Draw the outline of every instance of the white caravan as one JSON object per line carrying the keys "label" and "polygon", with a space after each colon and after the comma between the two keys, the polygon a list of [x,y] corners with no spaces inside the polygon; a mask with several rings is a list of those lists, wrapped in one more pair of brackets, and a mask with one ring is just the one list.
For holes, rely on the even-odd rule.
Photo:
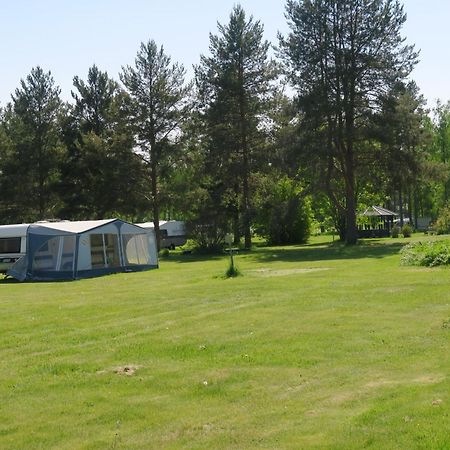
{"label": "white caravan", "polygon": [[[175,249],[176,246],[181,246],[185,244],[187,240],[185,225],[184,221],[171,220],[169,221],[159,221],[160,231],[160,248],[166,248]],[[139,226],[146,229],[154,229],[154,225],[153,222],[147,222],[136,224]]]}
{"label": "white caravan", "polygon": [[14,225],[0,225],[0,273],[6,273],[6,271],[10,269],[15,262],[26,253],[26,242],[27,230],[30,224],[16,224]]}

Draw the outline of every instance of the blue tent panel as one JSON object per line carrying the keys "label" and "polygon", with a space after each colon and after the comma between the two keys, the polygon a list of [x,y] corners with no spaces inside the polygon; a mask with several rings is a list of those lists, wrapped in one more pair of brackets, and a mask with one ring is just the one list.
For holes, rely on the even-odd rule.
{"label": "blue tent panel", "polygon": [[27,254],[15,263],[8,274],[21,281],[28,280],[66,280],[100,276],[120,272],[141,271],[159,267],[158,264],[154,234],[137,226],[117,219],[103,221],[63,222],[44,224],[37,223],[30,226],[27,232]]}

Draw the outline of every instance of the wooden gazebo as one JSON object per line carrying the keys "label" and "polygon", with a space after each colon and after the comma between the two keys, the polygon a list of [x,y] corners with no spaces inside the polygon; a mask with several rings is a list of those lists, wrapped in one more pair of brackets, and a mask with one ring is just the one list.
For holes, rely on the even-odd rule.
{"label": "wooden gazebo", "polygon": [[394,225],[394,221],[398,214],[385,208],[378,206],[371,206],[365,210],[362,216],[368,218],[365,224],[358,227],[358,238],[374,238],[389,237],[392,229]]}

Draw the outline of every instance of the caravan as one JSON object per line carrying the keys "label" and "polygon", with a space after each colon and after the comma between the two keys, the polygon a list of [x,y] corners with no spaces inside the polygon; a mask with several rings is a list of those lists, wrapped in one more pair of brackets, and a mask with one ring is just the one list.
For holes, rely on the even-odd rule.
{"label": "caravan", "polygon": [[[160,231],[160,248],[166,248],[175,249],[175,247],[184,245],[186,243],[187,239],[184,221],[171,220],[167,221],[159,221]],[[150,230],[154,229],[154,222],[138,223],[137,225],[145,229]]]}
{"label": "caravan", "polygon": [[26,253],[26,242],[27,230],[30,224],[19,224],[15,225],[0,225],[0,273],[4,273],[11,268],[14,263]]}

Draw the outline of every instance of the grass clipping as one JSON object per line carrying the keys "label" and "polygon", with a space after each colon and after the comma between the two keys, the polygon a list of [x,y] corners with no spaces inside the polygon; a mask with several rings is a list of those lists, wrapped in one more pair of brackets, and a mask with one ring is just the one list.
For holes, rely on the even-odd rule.
{"label": "grass clipping", "polygon": [[443,240],[411,243],[402,248],[400,252],[401,257],[400,262],[401,265],[412,266],[418,266],[433,267],[446,265],[450,265],[450,240]]}

